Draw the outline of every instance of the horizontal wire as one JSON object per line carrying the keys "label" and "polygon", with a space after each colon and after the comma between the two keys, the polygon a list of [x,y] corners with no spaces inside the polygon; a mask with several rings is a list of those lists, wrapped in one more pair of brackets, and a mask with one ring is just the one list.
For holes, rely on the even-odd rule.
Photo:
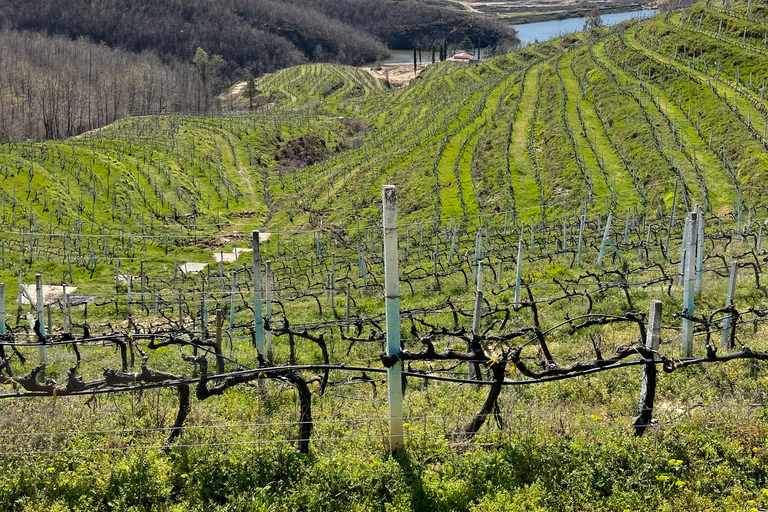
{"label": "horizontal wire", "polygon": [[[346,436],[318,438],[314,437],[304,440],[296,438],[286,439],[273,439],[203,443],[189,443],[158,445],[129,445],[118,447],[105,447],[81,449],[72,449],[0,452],[0,456],[19,456],[65,454],[91,453],[134,450],[170,450],[184,448],[197,448],[264,445],[310,443],[334,443],[342,441],[374,440],[381,441],[388,439],[401,437],[382,432],[381,434],[358,436]],[[566,431],[591,432],[617,430],[630,432],[631,425],[601,425],[593,427],[580,426],[572,427],[549,427],[552,432]],[[434,438],[447,439],[449,444],[457,446],[465,446],[467,442],[450,442],[450,433],[418,431],[405,431],[402,437],[406,440],[410,438]],[[673,428],[683,426],[691,426],[691,423],[671,422],[659,422],[649,425],[650,429]],[[720,422],[694,422],[693,425],[706,427],[721,426],[733,428],[738,428],[731,422],[724,421]],[[515,431],[510,429],[507,433],[511,434]],[[295,425],[302,424],[298,421]],[[498,443],[489,443],[495,445]]]}

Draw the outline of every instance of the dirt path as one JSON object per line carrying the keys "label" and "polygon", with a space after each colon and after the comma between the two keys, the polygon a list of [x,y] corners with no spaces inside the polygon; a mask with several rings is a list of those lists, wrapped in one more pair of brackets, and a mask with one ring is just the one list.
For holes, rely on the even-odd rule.
{"label": "dirt path", "polygon": [[249,175],[248,174],[248,170],[241,166],[237,168],[238,175],[244,180],[248,187],[251,196],[255,197],[253,186]]}
{"label": "dirt path", "polygon": [[466,10],[472,12],[476,13],[480,13],[482,11],[479,11],[469,4],[468,2],[459,0],[448,0],[454,3],[462,5]]}
{"label": "dirt path", "polygon": [[374,77],[386,81],[388,80],[391,87],[397,88],[404,87],[410,84],[415,78],[419,74],[426,68],[427,64],[421,64],[417,66],[416,74],[414,74],[413,64],[400,64],[396,65],[383,65],[377,68],[371,68],[367,67],[361,68]]}

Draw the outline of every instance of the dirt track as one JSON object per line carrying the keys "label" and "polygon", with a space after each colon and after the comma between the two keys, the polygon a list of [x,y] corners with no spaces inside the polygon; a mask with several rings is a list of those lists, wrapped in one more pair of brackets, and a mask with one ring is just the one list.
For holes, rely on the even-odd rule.
{"label": "dirt track", "polygon": [[422,64],[418,65],[416,74],[412,64],[399,64],[397,65],[385,65],[375,68],[366,67],[362,68],[371,75],[375,77],[386,81],[388,73],[388,79],[391,87],[399,88],[409,85],[412,80],[426,68],[427,64]]}

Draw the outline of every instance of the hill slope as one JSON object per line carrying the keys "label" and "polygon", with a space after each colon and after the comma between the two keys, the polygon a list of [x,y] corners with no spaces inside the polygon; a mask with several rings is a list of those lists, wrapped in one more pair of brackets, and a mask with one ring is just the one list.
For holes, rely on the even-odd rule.
{"label": "hill slope", "polygon": [[84,37],[135,52],[153,51],[166,60],[176,59],[189,62],[199,46],[211,54],[222,55],[227,64],[225,75],[242,77],[249,72],[256,75],[308,61],[356,64],[375,61],[387,55],[387,44],[394,48],[410,48],[415,43],[427,46],[444,41],[459,42],[466,38],[483,46],[492,45],[503,39],[514,39],[514,32],[506,26],[481,16],[428,6],[412,1],[405,2],[360,0],[337,2],[322,1],[300,2],[293,0],[230,0],[226,2],[207,0],[192,3],[178,0],[164,0],[152,2],[131,2],[124,0],[93,2],[82,0],[45,0],[30,4],[1,0],[0,14],[10,28],[61,34],[73,38]]}
{"label": "hill slope", "polygon": [[[0,337],[2,453],[0,479],[1,510],[505,510],[755,510],[768,508],[768,394],[764,224],[768,121],[763,81],[768,65],[764,20],[740,0],[726,8],[701,5],[645,21],[558,39],[473,65],[444,62],[429,66],[408,87],[394,91],[359,68],[335,64],[303,64],[260,77],[238,114],[135,116],[66,140],[0,142],[0,274],[10,332]],[[383,293],[382,192],[383,184],[397,184],[400,294]],[[39,274],[45,284],[78,286],[68,324],[66,301],[55,301],[47,311],[46,330],[28,324],[16,282],[33,283]],[[683,240],[682,218],[698,202],[706,226],[703,253]],[[384,301],[399,308],[401,353],[381,356],[387,333]],[[399,388],[383,372],[395,358],[404,366],[403,421],[386,418]],[[249,252],[253,229],[260,229],[264,293],[260,293]],[[388,426],[404,427],[406,454],[389,457]],[[647,329],[649,300],[661,314],[661,327]],[[650,422],[642,438],[632,425],[638,413]],[[687,255],[686,281],[678,279],[683,255]],[[208,265],[197,274],[185,262]]]}
{"label": "hill slope", "polygon": [[[691,10],[658,17],[649,22],[618,27],[591,41],[571,36],[471,66],[444,62],[427,68],[410,88],[392,91],[359,69],[334,65],[303,65],[258,78],[258,103],[275,107],[231,120],[190,118],[136,119],[109,127],[90,138],[45,145],[45,153],[65,155],[40,163],[59,184],[79,169],[70,146],[103,156],[90,166],[100,181],[88,185],[97,202],[109,203],[103,166],[111,159],[125,173],[147,152],[158,155],[140,166],[156,176],[146,183],[151,189],[170,168],[193,182],[215,164],[223,180],[209,202],[207,187],[199,184],[177,195],[176,210],[210,216],[229,199],[229,208],[252,192],[247,209],[255,213],[246,224],[266,229],[378,218],[380,187],[385,182],[402,186],[401,211],[408,219],[463,217],[509,211],[523,219],[547,211],[567,212],[585,204],[597,210],[635,208],[650,212],[671,210],[674,189],[678,209],[697,202],[713,212],[732,211],[739,202],[743,211],[762,205],[761,181],[768,166],[768,147],[763,134],[768,117],[758,80],[768,66],[757,24],[753,42],[743,43],[731,34],[711,35],[725,15],[698,6]],[[322,162],[299,158],[286,164],[277,153],[284,145],[305,135],[317,136]],[[137,222],[141,212],[168,222],[172,204],[167,197],[156,209],[135,205],[131,216],[121,218]],[[3,146],[10,169],[18,159],[19,145]],[[43,217],[41,199],[24,206]],[[78,194],[64,195],[71,211],[76,210]],[[199,141],[211,139],[215,157]],[[12,191],[8,179],[2,186],[8,199]],[[13,172],[27,173],[25,164]],[[6,199],[6,221],[11,212]]]}

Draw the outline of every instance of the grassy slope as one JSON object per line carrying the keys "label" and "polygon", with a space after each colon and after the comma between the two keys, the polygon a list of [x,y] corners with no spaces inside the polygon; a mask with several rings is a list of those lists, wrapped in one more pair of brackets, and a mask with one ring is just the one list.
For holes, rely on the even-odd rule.
{"label": "grassy slope", "polygon": [[[706,72],[693,70],[699,80],[687,79],[687,65],[670,60],[670,51],[643,54],[642,37],[708,41],[717,52],[730,46],[677,26],[658,18],[618,36],[606,34],[590,48],[573,38],[546,43],[472,67],[446,63],[429,67],[410,87],[392,92],[359,69],[324,65],[300,66],[260,78],[256,87],[279,106],[254,115],[217,119],[181,117],[134,118],[73,140],[0,146],[4,218],[8,229],[37,228],[37,257],[27,262],[29,236],[4,235],[5,265],[0,280],[12,284],[20,267],[27,283],[43,264],[47,282],[59,282],[69,266],[59,253],[44,258],[40,250],[61,250],[62,239],[45,236],[52,213],[55,234],[78,232],[100,236],[68,239],[75,283],[84,292],[111,297],[116,262],[136,273],[142,261],[154,287],[169,296],[183,286],[193,310],[199,283],[172,278],[174,261],[210,261],[210,251],[248,244],[248,230],[281,231],[266,243],[265,254],[288,291],[311,291],[321,296],[322,315],[311,298],[285,300],[291,322],[312,322],[343,314],[343,296],[333,313],[323,296],[331,252],[336,255],[336,289],[353,284],[353,315],[380,314],[380,288],[358,275],[357,246],[366,256],[371,276],[382,276],[378,259],[381,184],[398,184],[401,223],[456,218],[464,229],[457,252],[472,251],[477,214],[507,211],[514,200],[517,216],[525,222],[539,213],[541,192],[561,220],[578,208],[587,190],[567,130],[569,126],[595,187],[594,209],[603,213],[612,182],[617,189],[616,217],[635,204],[651,218],[661,197],[668,212],[675,176],[664,155],[682,139],[690,160],[677,151],[675,159],[695,201],[703,199],[694,162],[706,168],[709,199],[717,213],[731,212],[733,181],[716,148],[726,146],[749,206],[764,205],[756,190],[768,152],[743,123],[706,85]],[[125,395],[86,406],[81,399],[1,404],[5,430],[77,429],[84,433],[41,446],[98,451],[34,456],[18,468],[10,458],[0,484],[5,508],[10,510],[123,509],[321,510],[330,507],[357,510],[680,510],[737,509],[765,503],[760,490],[768,486],[765,408],[740,406],[767,400],[763,365],[734,362],[712,367],[673,372],[660,378],[657,400],[669,424],[638,440],[626,430],[636,407],[640,373],[635,367],[570,381],[505,389],[500,400],[506,428],[484,427],[481,438],[495,448],[459,443],[445,437],[475,412],[484,398],[482,390],[447,384],[409,385],[406,401],[409,458],[398,460],[383,456],[385,398],[382,386],[340,386],[313,400],[317,440],[310,457],[300,457],[279,441],[292,438],[298,414],[294,394],[274,385],[266,397],[247,387],[229,390],[226,397],[195,403],[188,425],[242,425],[225,433],[205,427],[185,433],[187,443],[270,441],[275,444],[180,449],[167,455],[157,450],[100,451],[102,447],[161,443],[155,431],[119,432],[162,426],[172,421],[176,401],[172,392],[147,392],[142,399]],[[605,353],[635,340],[635,331],[610,326],[590,332],[553,334],[551,348],[558,361],[593,352],[596,341]],[[459,272],[434,289],[431,280],[417,281],[413,293],[403,285],[403,308],[430,308],[446,299],[471,301],[471,288]],[[523,276],[543,298],[561,293],[551,280],[577,277],[564,257],[550,262],[528,253]],[[429,225],[408,226],[409,276],[422,276],[432,268]],[[665,325],[677,325],[682,292],[655,286],[630,291],[636,308],[659,296],[664,300]],[[329,331],[331,358],[351,364],[375,364],[379,345],[359,343],[350,349]],[[94,378],[119,362],[112,349],[94,347],[84,351],[83,374]],[[572,300],[541,307],[546,327],[586,311],[586,301]],[[726,280],[708,273],[701,312],[722,308]],[[594,311],[610,314],[631,309],[622,293],[611,290],[595,301]],[[762,306],[764,300],[745,271],[738,288],[737,306]],[[169,371],[190,372],[174,350],[160,349],[150,359]],[[241,363],[255,364],[246,330],[237,330],[232,350]],[[117,316],[110,305],[91,308],[92,323],[125,322],[125,303]],[[50,375],[58,377],[75,362],[72,352],[51,350]],[[298,363],[321,362],[318,347],[300,341]],[[325,160],[305,167],[300,147],[317,150]],[[509,329],[531,326],[530,312],[511,315]],[[488,296],[493,303],[511,301],[503,281]],[[765,327],[758,325],[757,335],[747,326],[750,346],[762,348]],[[31,441],[3,440],[8,449],[42,449]],[[585,269],[593,265],[597,234],[590,233]],[[250,257],[224,266],[223,285]],[[134,242],[102,244],[101,229]],[[252,314],[242,306],[235,314],[236,324],[250,325]],[[288,360],[286,340],[276,339],[276,361]],[[512,253],[516,233],[492,240]],[[438,313],[429,320],[448,327],[454,323],[451,313]],[[702,133],[715,133],[711,152],[696,131],[696,118]],[[323,265],[304,275],[321,244]],[[746,53],[754,70],[767,63],[760,53]],[[755,93],[722,85],[745,101]],[[748,114],[755,124],[765,116],[754,104]],[[209,298],[226,310],[228,293]],[[502,264],[507,279],[516,267],[508,257]],[[640,92],[650,90],[666,116]],[[676,355],[676,343],[664,343],[663,354]],[[408,348],[419,350],[418,342],[403,331]],[[156,233],[143,250],[141,233]],[[35,363],[32,356],[18,371],[28,371]],[[729,258],[749,247],[730,247]],[[644,186],[646,205],[633,183]],[[508,170],[503,150],[509,140]],[[92,248],[98,264],[89,266]],[[542,173],[537,183],[535,157]]]}

